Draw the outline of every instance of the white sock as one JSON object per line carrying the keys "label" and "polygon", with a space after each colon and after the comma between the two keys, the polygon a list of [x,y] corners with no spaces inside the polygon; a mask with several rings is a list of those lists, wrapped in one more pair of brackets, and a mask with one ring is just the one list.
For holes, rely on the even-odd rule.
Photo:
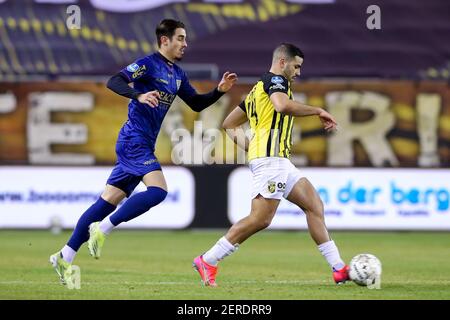
{"label": "white sock", "polygon": [[74,259],[77,252],[75,251],[70,247],[66,245],[61,249],[61,251],[63,260],[64,260],[67,262],[72,263]]}
{"label": "white sock", "polygon": [[335,244],[333,240],[320,244],[318,247],[319,250],[325,258],[330,266],[335,270],[339,270],[343,268],[345,264],[341,258],[339,252],[339,251]]}
{"label": "white sock", "polygon": [[230,255],[238,249],[238,244],[234,245],[232,245],[225,237],[221,237],[217,242],[211,249],[204,254],[203,255],[203,260],[210,265],[216,266],[220,260],[224,259],[225,257]]}
{"label": "white sock", "polygon": [[115,227],[111,222],[109,218],[109,216],[101,221],[99,225],[99,229],[105,234],[110,234],[113,228]]}

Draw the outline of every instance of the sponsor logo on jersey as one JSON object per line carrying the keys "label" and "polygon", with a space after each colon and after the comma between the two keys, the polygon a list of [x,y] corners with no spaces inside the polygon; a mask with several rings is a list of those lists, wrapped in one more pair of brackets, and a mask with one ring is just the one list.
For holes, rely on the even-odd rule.
{"label": "sponsor logo on jersey", "polygon": [[280,183],[277,183],[278,192],[279,191],[285,191],[286,187],[286,183],[279,182]]}
{"label": "sponsor logo on jersey", "polygon": [[137,71],[133,73],[132,78],[133,79],[135,79],[143,75],[146,71],[146,66],[144,65],[140,67],[137,68],[139,69],[135,70]]}
{"label": "sponsor logo on jersey", "polygon": [[139,69],[139,65],[135,63],[131,63],[133,64],[128,65],[126,69],[127,71],[131,72],[135,72]]}
{"label": "sponsor logo on jersey", "polygon": [[181,80],[178,79],[176,80],[177,90],[179,90],[181,84]]}
{"label": "sponsor logo on jersey", "polygon": [[144,162],[143,165],[150,165],[154,163],[158,162],[157,159],[151,159],[149,160]]}
{"label": "sponsor logo on jersey", "polygon": [[271,78],[271,82],[275,84],[279,84],[284,82],[283,78],[279,76],[274,76]]}
{"label": "sponsor logo on jersey", "polygon": [[[159,99],[160,107],[164,107],[168,108],[172,103],[176,97],[176,94],[173,94],[169,93],[159,90],[160,97]],[[165,104],[165,106],[160,105],[162,104]]]}
{"label": "sponsor logo on jersey", "polygon": [[276,89],[284,90],[286,89],[285,86],[284,86],[281,84],[275,84],[277,85],[272,85],[269,89],[273,90]]}

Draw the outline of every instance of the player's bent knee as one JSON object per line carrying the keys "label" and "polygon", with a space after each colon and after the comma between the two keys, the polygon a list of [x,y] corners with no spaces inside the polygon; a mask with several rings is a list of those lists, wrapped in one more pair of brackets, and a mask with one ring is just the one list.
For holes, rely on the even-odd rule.
{"label": "player's bent knee", "polygon": [[270,218],[261,218],[261,217],[256,215],[250,214],[249,218],[251,219],[246,221],[248,221],[248,226],[252,226],[250,227],[256,231],[256,232],[267,228],[269,226],[270,226],[272,219]]}
{"label": "player's bent knee", "polygon": [[258,230],[262,230],[265,229],[270,226],[270,225],[272,221],[272,217],[266,217],[262,219],[257,219],[254,224],[256,225]]}
{"label": "player's bent knee", "polygon": [[324,215],[324,205],[321,199],[319,198],[307,208],[303,208],[306,210],[304,210],[306,214],[311,215],[322,218]]}
{"label": "player's bent knee", "polygon": [[153,207],[161,203],[165,199],[167,195],[167,191],[158,187],[148,187],[146,191],[137,194],[131,197],[129,201],[132,201],[137,204],[138,211],[141,213],[145,212],[149,210]]}
{"label": "player's bent knee", "polygon": [[260,222],[260,226],[261,230],[265,229],[269,227],[272,221],[272,219],[265,219]]}
{"label": "player's bent knee", "polygon": [[322,216],[324,212],[324,206],[323,201],[319,198],[317,202],[316,207],[317,212],[321,214]]}
{"label": "player's bent knee", "polygon": [[107,185],[103,193],[101,194],[101,198],[107,202],[116,206],[126,197],[126,193],[122,190],[116,187],[111,185]]}
{"label": "player's bent knee", "polygon": [[148,199],[150,203],[151,201],[152,206],[153,206],[160,203],[166,199],[168,192],[165,190],[159,187],[148,187],[147,189]]}
{"label": "player's bent knee", "polygon": [[324,217],[324,207],[322,201],[320,201],[320,203],[316,205],[313,211],[313,213],[314,215],[319,217],[322,218]]}

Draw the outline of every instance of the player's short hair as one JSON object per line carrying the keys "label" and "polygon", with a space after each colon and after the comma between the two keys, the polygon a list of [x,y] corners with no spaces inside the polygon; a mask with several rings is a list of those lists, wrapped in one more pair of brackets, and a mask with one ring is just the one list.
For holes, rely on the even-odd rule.
{"label": "player's short hair", "polygon": [[304,59],[304,53],[296,46],[292,44],[286,43],[281,43],[280,45],[276,47],[273,53],[273,60],[280,59],[278,58],[285,57],[291,59],[295,58],[295,56],[299,56],[300,58]]}
{"label": "player's short hair", "polygon": [[161,45],[161,38],[162,36],[166,36],[170,39],[172,39],[173,35],[174,35],[177,28],[181,28],[185,29],[185,24],[184,26],[183,22],[171,19],[165,19],[160,22],[155,31],[158,44],[159,48]]}

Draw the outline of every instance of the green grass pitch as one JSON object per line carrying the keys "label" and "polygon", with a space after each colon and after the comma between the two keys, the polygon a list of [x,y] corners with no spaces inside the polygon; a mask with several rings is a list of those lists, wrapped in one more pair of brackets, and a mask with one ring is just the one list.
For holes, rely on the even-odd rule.
{"label": "green grass pitch", "polygon": [[342,257],[348,262],[355,254],[368,252],[376,255],[383,263],[382,288],[378,290],[360,287],[353,283],[337,286],[333,283],[330,270],[307,232],[292,232],[264,231],[251,238],[232,256],[221,262],[217,280],[220,287],[212,288],[201,286],[199,278],[191,266],[192,258],[207,249],[222,235],[224,231],[134,231],[116,230],[107,238],[101,259],[96,261],[88,255],[86,244],[82,247],[74,263],[81,267],[81,290],[69,290],[60,284],[56,274],[48,261],[49,255],[61,248],[70,234],[66,232],[56,236],[47,231],[0,231],[0,299],[168,299],[173,300],[210,299],[286,299],[290,300],[319,299],[450,299],[450,233],[400,232],[331,232],[340,249]]}

